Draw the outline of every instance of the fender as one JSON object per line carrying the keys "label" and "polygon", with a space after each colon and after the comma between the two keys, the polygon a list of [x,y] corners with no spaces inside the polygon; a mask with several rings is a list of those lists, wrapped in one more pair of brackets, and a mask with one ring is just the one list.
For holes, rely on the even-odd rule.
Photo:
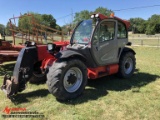
{"label": "fender", "polygon": [[62,59],[74,57],[79,57],[81,60],[86,61],[86,57],[82,54],[76,51],[72,50],[65,50],[63,51],[59,51],[61,52],[57,53],[55,57],[58,59]]}
{"label": "fender", "polygon": [[135,56],[136,52],[132,49],[127,47],[123,47],[125,48],[122,50],[122,54],[124,52],[129,52],[129,51],[133,53]]}
{"label": "fender", "polygon": [[129,51],[133,53],[135,56],[136,52],[130,48],[126,47],[122,48],[124,49],[120,48],[119,48],[118,52],[118,56],[119,60],[121,56],[124,52],[129,52]]}
{"label": "fender", "polygon": [[86,50],[82,51],[84,50],[79,50],[77,51],[73,49],[69,49],[61,51],[54,56],[58,59],[76,58],[80,60],[88,67],[92,68],[97,67],[97,63],[96,65],[93,59],[89,50]]}

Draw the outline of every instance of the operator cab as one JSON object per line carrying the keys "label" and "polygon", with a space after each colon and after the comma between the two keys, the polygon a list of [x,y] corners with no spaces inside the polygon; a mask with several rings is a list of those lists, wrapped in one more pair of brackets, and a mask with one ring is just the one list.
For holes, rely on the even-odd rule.
{"label": "operator cab", "polygon": [[90,56],[87,54],[91,54],[92,60],[93,61],[99,66],[104,65],[118,63],[119,61],[120,54],[125,46],[128,42],[128,34],[127,30],[129,26],[130,25],[128,21],[126,21],[114,16],[113,14],[109,17],[105,16],[101,14],[93,14],[89,20],[84,20],[79,23],[75,29],[73,34],[71,38],[70,44],[68,47],[68,49],[72,49],[76,50],[81,53],[85,56]]}

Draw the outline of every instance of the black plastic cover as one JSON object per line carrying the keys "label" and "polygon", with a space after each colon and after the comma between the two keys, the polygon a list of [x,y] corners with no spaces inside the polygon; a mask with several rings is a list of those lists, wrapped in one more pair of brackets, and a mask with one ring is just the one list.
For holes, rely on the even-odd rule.
{"label": "black plastic cover", "polygon": [[[24,48],[21,50],[17,59],[17,61],[14,68],[13,75],[16,81],[16,83],[18,83],[20,88],[25,85],[24,78],[27,81],[31,76],[32,75],[33,67],[34,63],[38,61],[38,59],[37,50],[35,46],[33,47],[28,47]],[[25,77],[24,75],[25,72]]]}

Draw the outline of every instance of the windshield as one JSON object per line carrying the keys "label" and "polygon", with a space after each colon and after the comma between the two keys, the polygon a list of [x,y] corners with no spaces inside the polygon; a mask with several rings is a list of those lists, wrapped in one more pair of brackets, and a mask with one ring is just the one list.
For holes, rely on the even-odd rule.
{"label": "windshield", "polygon": [[92,20],[84,20],[84,22],[83,20],[75,30],[74,34],[72,38],[73,43],[84,44],[88,44],[90,40],[92,31]]}

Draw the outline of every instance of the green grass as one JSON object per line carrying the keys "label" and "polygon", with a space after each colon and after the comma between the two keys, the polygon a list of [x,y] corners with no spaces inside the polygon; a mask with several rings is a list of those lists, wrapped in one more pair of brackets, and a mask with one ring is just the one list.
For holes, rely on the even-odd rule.
{"label": "green grass", "polygon": [[[133,120],[139,120],[143,119],[148,120],[159,120],[160,116],[159,111],[160,113],[160,48],[133,47],[136,52],[137,66],[136,71],[133,76],[129,79],[120,79],[114,76],[109,76],[105,77],[95,80],[90,80],[87,85],[86,89],[82,95],[76,99],[65,102],[60,102],[56,100],[54,96],[53,96],[48,92],[46,84],[37,85],[29,84],[27,85],[27,89],[20,93],[11,100],[6,98],[2,91],[0,91],[0,105],[1,115],[3,110],[6,106],[11,107],[20,107],[25,108],[29,111],[35,111],[44,113],[46,120]],[[0,84],[2,84],[2,76],[6,71],[10,73],[13,69],[15,63],[10,63],[5,65],[0,68]]]}
{"label": "green grass", "polygon": [[129,41],[132,42],[133,45],[140,45],[144,46],[142,45],[156,46],[160,46],[160,40],[156,39],[152,39],[138,38],[134,39],[130,38]]}
{"label": "green grass", "polygon": [[160,35],[159,34],[153,35],[138,34],[129,34],[129,41],[132,42],[133,45],[143,45],[156,46],[160,46]]}

